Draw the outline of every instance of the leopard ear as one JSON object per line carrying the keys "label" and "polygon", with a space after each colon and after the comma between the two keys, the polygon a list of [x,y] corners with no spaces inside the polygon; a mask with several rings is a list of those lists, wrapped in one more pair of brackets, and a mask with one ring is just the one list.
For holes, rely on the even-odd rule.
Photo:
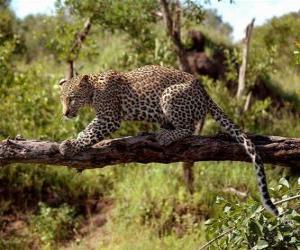
{"label": "leopard ear", "polygon": [[89,76],[87,75],[83,75],[80,81],[79,85],[82,86],[88,86],[89,84]]}
{"label": "leopard ear", "polygon": [[64,83],[68,80],[66,79],[62,79],[59,81],[59,85],[62,86],[63,84]]}

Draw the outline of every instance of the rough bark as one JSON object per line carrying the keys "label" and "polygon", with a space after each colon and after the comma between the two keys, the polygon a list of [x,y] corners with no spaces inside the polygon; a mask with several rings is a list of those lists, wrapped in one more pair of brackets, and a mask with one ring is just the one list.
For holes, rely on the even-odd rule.
{"label": "rough bark", "polygon": [[[108,165],[137,162],[140,163],[167,163],[185,161],[189,162],[204,161],[240,161],[249,162],[250,160],[243,147],[235,142],[226,135],[219,135],[211,137],[207,136],[193,136],[174,143],[167,147],[162,147],[156,142],[154,134],[140,136],[128,137],[103,141],[73,157],[68,158],[60,154],[58,149],[59,143],[55,142],[31,140],[5,140],[0,142],[0,167],[12,163],[34,163],[56,165],[63,165],[78,168],[101,168]],[[264,162],[295,168],[300,168],[300,139],[279,137],[275,136],[257,136],[249,136],[257,146],[257,150],[261,155]]]}
{"label": "rough bark", "polygon": [[[182,165],[183,169],[183,177],[185,185],[189,193],[192,194],[194,193],[194,170],[193,172],[194,162],[192,161],[186,161],[185,163],[184,161]],[[204,125],[205,119],[202,120],[202,121],[198,123],[195,129],[194,135],[199,135],[202,131]]]}

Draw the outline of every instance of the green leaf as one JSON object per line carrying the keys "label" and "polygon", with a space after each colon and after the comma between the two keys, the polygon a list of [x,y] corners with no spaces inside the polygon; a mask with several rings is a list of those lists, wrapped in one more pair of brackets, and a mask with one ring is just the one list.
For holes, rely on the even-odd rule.
{"label": "green leaf", "polygon": [[216,199],[216,204],[220,204],[224,202],[225,201],[223,197],[217,196]]}
{"label": "green leaf", "polygon": [[282,185],[288,187],[286,188],[290,188],[290,186],[288,182],[285,178],[281,178],[279,181],[280,185],[281,183]]}
{"label": "green leaf", "polygon": [[300,215],[298,214],[292,216],[292,220],[293,220],[299,223],[300,221]]}
{"label": "green leaf", "polygon": [[228,213],[231,209],[231,207],[229,206],[225,206],[224,211],[226,213]]}
{"label": "green leaf", "polygon": [[282,241],[284,238],[281,232],[279,230],[277,233],[277,237],[276,237],[278,241]]}
{"label": "green leaf", "polygon": [[204,224],[207,225],[211,225],[214,221],[214,219],[209,219],[207,220],[206,220]]}
{"label": "green leaf", "polygon": [[268,247],[269,246],[268,242],[267,242],[264,240],[258,240],[258,242],[256,246],[256,249],[260,250],[258,249],[264,249]]}
{"label": "green leaf", "polygon": [[248,227],[251,234],[258,235],[262,235],[262,226],[254,220],[250,220],[248,224]]}

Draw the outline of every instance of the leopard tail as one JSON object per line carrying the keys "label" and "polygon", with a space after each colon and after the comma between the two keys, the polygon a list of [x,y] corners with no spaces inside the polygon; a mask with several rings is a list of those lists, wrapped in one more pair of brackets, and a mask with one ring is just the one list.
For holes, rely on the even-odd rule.
{"label": "leopard tail", "polygon": [[220,125],[223,129],[229,133],[232,137],[236,139],[239,144],[243,145],[247,153],[251,158],[254,165],[258,183],[258,185],[264,207],[276,216],[279,216],[279,211],[271,200],[268,189],[266,177],[263,163],[261,157],[257,152],[254,145],[251,140],[247,136],[247,135],[240,130],[227,116],[215,102],[209,97],[208,100],[208,107],[210,107],[209,111],[213,117]]}

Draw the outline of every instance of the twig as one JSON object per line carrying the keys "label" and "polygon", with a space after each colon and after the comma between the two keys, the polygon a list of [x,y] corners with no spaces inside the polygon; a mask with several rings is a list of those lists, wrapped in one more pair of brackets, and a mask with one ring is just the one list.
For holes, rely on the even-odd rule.
{"label": "twig", "polygon": [[273,203],[275,204],[275,205],[290,201],[295,199],[300,198],[300,194],[298,195],[297,195],[290,197],[287,198]]}
{"label": "twig", "polygon": [[226,188],[222,191],[234,194],[238,196],[243,199],[245,199],[247,196],[247,192],[243,192],[236,189],[232,187],[227,187],[229,188]]}
{"label": "twig", "polygon": [[198,250],[202,250],[209,246],[210,245],[214,242],[221,238],[225,235],[231,232],[234,228],[231,228],[227,230],[223,232],[223,233],[219,235],[215,238],[211,240],[204,245],[199,248],[198,249]]}

